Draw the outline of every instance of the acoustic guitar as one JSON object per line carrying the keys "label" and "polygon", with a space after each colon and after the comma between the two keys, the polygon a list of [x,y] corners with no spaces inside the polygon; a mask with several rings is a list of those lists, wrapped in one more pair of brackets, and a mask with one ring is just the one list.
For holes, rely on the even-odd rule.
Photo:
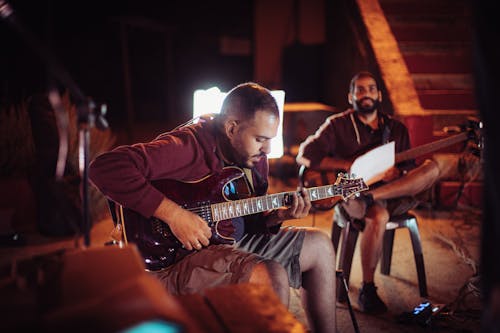
{"label": "acoustic guitar", "polygon": [[[412,148],[395,154],[395,164],[405,161],[414,159],[424,155],[458,143],[470,140],[474,142],[478,149],[482,149],[482,136],[481,131],[482,125],[478,120],[470,118],[463,132],[435,141]],[[338,171],[329,171],[312,169],[302,166],[299,170],[299,182],[303,187],[319,186],[323,184],[327,184],[333,180],[336,176]],[[313,203],[313,208],[322,211],[332,209],[336,203],[342,199],[333,197],[317,201]],[[369,180],[364,180],[369,184]]]}

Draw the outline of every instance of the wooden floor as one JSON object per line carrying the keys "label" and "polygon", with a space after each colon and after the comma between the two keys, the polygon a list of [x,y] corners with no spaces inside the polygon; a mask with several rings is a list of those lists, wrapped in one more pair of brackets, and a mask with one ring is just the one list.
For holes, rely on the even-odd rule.
{"label": "wooden floor", "polygon": [[[417,215],[421,235],[429,294],[428,300],[433,304],[445,307],[441,315],[435,316],[431,322],[433,332],[479,332],[479,320],[480,310],[477,267],[479,262],[479,250],[481,211],[466,207],[452,211],[423,209],[413,211]],[[358,311],[356,302],[361,279],[358,247],[355,251],[350,284],[350,298],[355,310],[355,316],[361,332],[428,332],[431,327],[423,327],[413,322],[400,323],[401,314],[410,311],[423,300],[419,295],[415,266],[408,231],[401,229],[396,231],[394,245],[392,267],[390,276],[381,275],[377,269],[375,280],[380,295],[389,307],[388,313],[376,316],[366,315]],[[82,239],[44,237],[36,233],[26,233],[26,246],[0,249],[1,285],[2,290],[7,291],[14,280],[17,288],[21,288],[23,281],[16,280],[15,272],[19,270],[22,262],[28,259],[32,262],[65,250],[72,250],[82,247]],[[24,293],[19,297],[11,293],[1,301],[3,323],[8,318],[17,318],[14,314],[25,306],[33,306],[26,294],[34,291],[24,289]],[[108,240],[112,227],[111,219],[107,217],[94,223],[90,233],[91,248],[100,247]],[[331,211],[311,215],[301,220],[292,221],[294,225],[316,227],[329,234],[331,227]],[[352,320],[346,304],[337,304],[337,324],[339,332],[354,332]],[[299,292],[292,289],[292,296],[289,312],[307,328],[309,326],[299,299]],[[271,180],[271,192],[278,192],[293,189],[293,185],[287,185],[277,180]],[[106,267],[101,267],[94,273],[98,282],[99,275],[106,271]],[[59,295],[42,295],[44,301],[50,303],[50,299]]]}

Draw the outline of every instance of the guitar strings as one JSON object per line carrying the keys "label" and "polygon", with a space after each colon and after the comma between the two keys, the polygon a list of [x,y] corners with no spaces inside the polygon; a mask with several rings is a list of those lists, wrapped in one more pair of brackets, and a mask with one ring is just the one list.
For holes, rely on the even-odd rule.
{"label": "guitar strings", "polygon": [[[245,201],[247,200],[251,202],[253,199],[254,201],[258,198],[254,198],[250,199],[244,199],[233,201],[222,202],[216,203],[209,205],[202,206],[190,208],[186,209],[192,212],[199,213],[206,211],[210,211],[210,206],[215,205],[219,205],[228,204],[235,205],[237,201]],[[288,194],[296,193],[298,194],[302,193],[299,191],[295,191],[297,192],[285,192],[276,194],[272,194],[264,196],[262,197],[267,198],[263,201],[266,201],[274,196],[284,196]]]}
{"label": "guitar strings", "polygon": [[[226,204],[235,205],[237,201],[250,201],[252,205],[255,205],[255,202],[252,203],[252,199],[254,201],[258,198],[251,198],[249,199],[243,199],[232,201],[221,202],[197,207],[187,208],[187,210],[201,216],[205,213],[211,215],[212,211],[210,206],[217,205],[222,205]],[[275,208],[271,202],[271,207],[269,208],[269,203],[268,201],[274,197],[283,197],[283,199],[285,195],[290,195],[294,193],[301,195],[301,191],[297,191],[293,192],[286,192],[274,194],[267,195],[263,196],[264,200],[263,201],[267,203],[268,208],[267,209],[271,209]],[[324,187],[324,186],[310,188],[306,189],[310,191],[313,189],[320,189]],[[248,214],[240,215],[241,216],[253,214],[254,209],[252,207],[252,211]],[[344,187],[348,187],[346,184]]]}
{"label": "guitar strings", "polygon": [[[186,209],[188,210],[199,215],[199,213],[207,212],[211,212],[210,207],[212,205],[204,205],[206,206],[202,206],[190,208]],[[234,201],[221,202],[213,204],[213,205],[217,205],[228,204],[235,205],[237,201],[245,201],[247,200],[251,202],[253,199],[254,201],[258,198],[253,198],[249,199],[243,199]],[[264,196],[266,198],[264,201],[268,200],[274,196],[284,196],[284,195],[293,193],[295,192],[283,192],[285,193],[272,194]],[[300,194],[300,191],[295,193]]]}

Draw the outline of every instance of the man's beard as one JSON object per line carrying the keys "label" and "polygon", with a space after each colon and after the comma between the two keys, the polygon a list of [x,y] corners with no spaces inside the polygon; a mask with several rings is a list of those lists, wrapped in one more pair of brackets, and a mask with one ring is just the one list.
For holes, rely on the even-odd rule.
{"label": "man's beard", "polygon": [[249,168],[253,168],[254,167],[256,162],[251,160],[258,157],[262,157],[261,158],[266,156],[266,154],[262,153],[257,154],[253,155],[247,155],[243,143],[238,140],[237,141],[233,143],[231,155],[232,157],[232,161],[237,165],[241,167]]}
{"label": "man's beard", "polygon": [[[378,109],[380,105],[380,101],[369,97],[365,97],[358,101],[353,101],[353,107],[355,111],[364,114],[369,114],[373,112]],[[371,100],[373,105],[369,106],[364,106],[363,103],[366,100]]]}

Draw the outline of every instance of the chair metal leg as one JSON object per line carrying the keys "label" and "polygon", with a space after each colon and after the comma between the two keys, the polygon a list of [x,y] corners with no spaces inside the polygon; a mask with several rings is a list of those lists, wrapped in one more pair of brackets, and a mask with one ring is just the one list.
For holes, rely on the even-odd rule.
{"label": "chair metal leg", "polygon": [[[343,229],[342,236],[342,240],[340,252],[339,257],[339,265],[338,269],[342,271],[347,285],[349,284],[349,280],[352,263],[353,256],[358,236],[358,230],[353,227],[351,223],[347,223],[347,224]],[[347,295],[344,287],[338,284],[337,287],[337,298],[339,301],[346,300]]]}
{"label": "chair metal leg", "polygon": [[[393,229],[385,230],[383,242],[381,264],[381,273],[388,276],[390,273],[395,232],[395,229],[403,228],[407,228],[410,234],[416,267],[420,294],[423,298],[428,296],[426,280],[425,268],[420,238],[417,221],[415,217],[410,215],[404,220],[400,220],[397,224]],[[334,222],[332,228],[332,242],[336,251],[340,247],[338,255],[338,270],[342,272],[346,283],[349,284],[349,280],[353,257],[359,232],[351,223],[347,223],[343,229]],[[347,296],[346,288],[344,286],[337,284],[337,298],[340,302],[346,300]]]}
{"label": "chair metal leg", "polygon": [[381,265],[380,269],[382,274],[386,275],[390,275],[391,264],[392,258],[393,247],[395,231],[394,229],[390,230],[386,230],[383,237],[382,256],[381,261]]}
{"label": "chair metal leg", "polygon": [[333,221],[331,233],[331,238],[334,249],[337,252],[341,234],[342,228],[334,221]]}
{"label": "chair metal leg", "polygon": [[342,271],[341,270],[337,270],[336,272],[337,282],[340,283],[340,287],[343,287],[344,291],[346,295],[346,299],[348,306],[349,311],[353,325],[355,333],[359,333],[359,328],[353,309],[351,304],[350,299],[347,294],[349,289],[348,284],[345,279],[345,277]]}
{"label": "chair metal leg", "polygon": [[416,219],[411,219],[407,221],[406,225],[410,233],[414,255],[416,267],[420,294],[423,298],[428,296],[426,280],[425,268],[422,250],[420,237],[417,223]]}

